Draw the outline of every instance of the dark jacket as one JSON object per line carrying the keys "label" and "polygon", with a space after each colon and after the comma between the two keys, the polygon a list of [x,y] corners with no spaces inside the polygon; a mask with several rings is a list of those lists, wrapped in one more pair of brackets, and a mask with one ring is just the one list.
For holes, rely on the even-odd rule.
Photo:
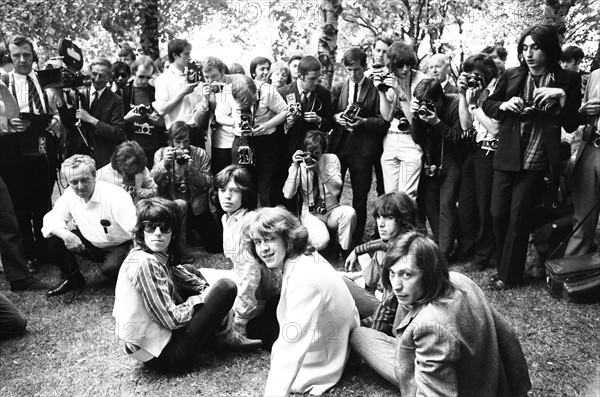
{"label": "dark jacket", "polygon": [[[355,128],[353,132],[349,132],[336,123],[329,140],[329,151],[338,155],[338,158],[342,153],[353,154],[357,154],[361,156],[376,156],[381,155],[383,148],[383,137],[389,127],[389,123],[385,121],[381,115],[379,107],[379,94],[377,89],[369,78],[365,78],[361,86],[360,95],[357,99],[362,105],[359,115],[367,120],[365,125]],[[344,111],[348,106],[349,80],[334,84],[331,91],[331,102],[334,115]]]}
{"label": "dark jacket", "polygon": [[[321,127],[314,123],[307,122],[301,117],[297,120],[284,136],[283,140],[286,152],[293,153],[294,150],[299,147],[307,132],[311,130],[318,130],[326,132],[330,131],[333,126],[333,114],[331,106],[331,94],[329,90],[318,84],[314,92],[315,96],[311,103],[315,105],[310,107],[322,118]],[[301,103],[301,98],[296,81],[285,86],[278,88],[278,91],[286,102],[290,104],[290,95],[294,98],[297,103]]]}
{"label": "dark jacket", "polygon": [[[482,108],[487,115],[500,121],[498,139],[498,148],[495,154],[493,166],[496,170],[516,172],[522,170],[521,157],[521,132],[519,115],[512,112],[504,112],[499,109],[500,105],[513,97],[519,97],[529,72],[526,67],[522,66],[508,69],[500,78],[493,94],[488,97],[482,104]],[[561,127],[570,133],[577,129],[579,122],[579,115],[578,111],[581,104],[581,78],[578,73],[561,69],[557,67],[554,73],[555,87],[564,89],[566,96],[565,106],[557,116],[545,115],[543,119],[542,138],[550,164],[550,172],[556,184],[560,178],[561,156]]]}
{"label": "dark jacket", "polygon": [[[413,122],[412,134],[414,142],[420,145],[426,155],[425,160],[439,166],[441,157],[441,148],[442,138],[444,141],[444,155],[450,153],[460,167],[465,158],[467,150],[465,145],[461,138],[462,134],[458,110],[459,102],[459,95],[448,94],[444,96],[441,106],[436,108],[436,112],[440,121],[437,125],[433,126],[426,123],[420,119],[415,115]],[[426,158],[429,150],[430,159]]]}

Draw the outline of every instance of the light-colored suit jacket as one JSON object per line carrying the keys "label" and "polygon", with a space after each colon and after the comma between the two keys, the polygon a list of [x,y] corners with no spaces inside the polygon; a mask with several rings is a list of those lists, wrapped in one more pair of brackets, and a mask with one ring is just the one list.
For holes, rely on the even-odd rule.
{"label": "light-colored suit jacket", "polygon": [[280,334],[272,349],[270,369],[264,396],[284,396],[292,392],[320,395],[338,382],[341,376],[349,354],[348,340],[350,332],[359,325],[359,316],[350,292],[341,278],[328,262],[317,253],[288,260],[284,266],[281,296],[277,311],[277,317],[280,327]]}
{"label": "light-colored suit jacket", "polygon": [[531,386],[526,362],[516,333],[487,300],[482,290],[469,277],[450,271],[450,278],[456,289],[452,295],[408,310],[402,306],[398,307],[394,328],[396,335],[396,375],[402,396],[488,396],[510,396],[528,391]]}

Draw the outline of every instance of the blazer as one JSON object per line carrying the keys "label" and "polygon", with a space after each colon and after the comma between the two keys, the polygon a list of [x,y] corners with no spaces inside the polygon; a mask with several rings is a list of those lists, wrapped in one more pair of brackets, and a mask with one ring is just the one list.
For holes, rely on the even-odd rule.
{"label": "blazer", "polygon": [[316,252],[293,259],[288,259],[284,265],[281,295],[277,310],[277,319],[281,329],[279,337],[272,347],[271,363],[264,396],[287,396],[290,392],[299,393],[309,392],[315,395],[320,395],[337,383],[340,379],[350,351],[348,341],[350,332],[359,325],[359,316],[351,294],[342,279],[326,260]]}
{"label": "blazer", "polygon": [[512,328],[487,300],[482,290],[469,278],[459,273],[450,272],[450,280],[456,289],[449,297],[437,299],[427,305],[414,305],[409,309],[399,304],[394,325],[396,340],[396,375],[402,396],[488,396],[507,396],[527,392],[531,387],[527,365],[517,336]]}
{"label": "blazer", "polygon": [[[499,120],[498,147],[494,157],[493,166],[495,170],[518,172],[522,169],[521,158],[521,132],[519,115],[512,112],[504,112],[499,109],[501,104],[516,96],[520,96],[528,74],[528,68],[521,66],[514,68],[509,68],[500,78],[494,92],[483,102],[482,107],[485,113],[490,117]],[[564,89],[566,96],[565,105],[557,116],[546,115],[543,119],[542,138],[550,164],[550,172],[555,184],[558,184],[560,178],[561,158],[561,127],[570,133],[577,129],[579,122],[578,110],[581,104],[581,77],[578,73],[561,69],[557,67],[554,72],[555,87]]]}
{"label": "blazer", "polygon": [[[355,128],[353,132],[348,131],[336,123],[329,140],[329,151],[339,156],[343,153],[354,154],[367,157],[381,155],[383,148],[383,137],[389,127],[389,123],[384,120],[380,112],[379,105],[379,94],[377,89],[369,78],[365,77],[360,88],[360,94],[357,100],[363,106],[358,116],[366,118],[366,124],[362,126]],[[333,112],[335,114],[342,112],[348,107],[349,85],[349,79],[334,85],[331,91],[331,100]]]}
{"label": "blazer", "polygon": [[[315,90],[314,108],[317,114],[323,119],[320,128],[317,124],[306,122],[301,116],[284,135],[284,144],[288,152],[292,152],[300,146],[301,142],[308,131],[317,129],[325,132],[329,132],[333,126],[333,114],[331,104],[331,94],[329,90],[318,84]],[[297,82],[293,82],[285,86],[278,88],[278,91],[286,103],[290,103],[289,95],[293,96],[298,104],[301,102],[301,96],[298,90]]]}

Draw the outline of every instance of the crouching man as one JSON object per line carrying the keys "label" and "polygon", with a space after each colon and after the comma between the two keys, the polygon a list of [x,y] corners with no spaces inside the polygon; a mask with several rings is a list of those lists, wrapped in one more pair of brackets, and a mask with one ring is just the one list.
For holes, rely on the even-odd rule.
{"label": "crouching man", "polygon": [[[62,273],[62,281],[47,292],[48,297],[64,294],[71,291],[84,289],[86,283],[76,260],[76,256],[95,261],[106,276],[116,280],[119,269],[132,244],[132,230],[136,222],[136,212],[131,198],[127,192],[119,187],[103,181],[96,181],[96,168],[95,161],[87,155],[74,155],[62,163],[61,173],[70,185],[57,200],[53,209],[44,216],[42,234],[48,239],[52,257]],[[69,228],[72,220],[77,227]]]}

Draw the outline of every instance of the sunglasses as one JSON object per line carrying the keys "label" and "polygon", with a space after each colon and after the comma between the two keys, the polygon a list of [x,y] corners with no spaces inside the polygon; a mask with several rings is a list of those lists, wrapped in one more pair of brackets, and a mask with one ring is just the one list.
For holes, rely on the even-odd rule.
{"label": "sunglasses", "polygon": [[161,233],[166,234],[173,232],[171,226],[169,226],[163,223],[157,222],[145,221],[143,222],[144,226],[144,231],[148,233],[154,233],[157,227],[159,228]]}
{"label": "sunglasses", "polygon": [[116,77],[119,78],[119,77],[124,78],[128,78],[128,75],[124,73],[119,73],[121,74],[116,74]]}

